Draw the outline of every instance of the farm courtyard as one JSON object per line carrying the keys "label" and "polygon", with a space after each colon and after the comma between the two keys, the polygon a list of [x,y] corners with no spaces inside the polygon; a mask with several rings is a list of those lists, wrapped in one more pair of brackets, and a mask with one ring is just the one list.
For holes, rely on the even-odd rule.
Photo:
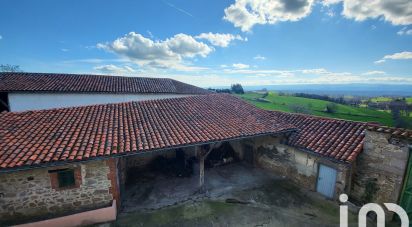
{"label": "farm courtyard", "polygon": [[[274,176],[258,168],[254,168],[240,163],[210,169],[206,170],[206,193],[197,193],[197,187],[198,179],[196,175],[186,178],[172,178],[160,175],[146,174],[137,179],[134,186],[130,186],[129,191],[123,200],[122,211],[115,222],[103,224],[105,226],[321,226],[339,226],[339,207],[337,203],[325,199],[313,192],[300,189],[289,181],[280,176]],[[357,226],[355,216],[351,214],[349,219],[353,226]]]}

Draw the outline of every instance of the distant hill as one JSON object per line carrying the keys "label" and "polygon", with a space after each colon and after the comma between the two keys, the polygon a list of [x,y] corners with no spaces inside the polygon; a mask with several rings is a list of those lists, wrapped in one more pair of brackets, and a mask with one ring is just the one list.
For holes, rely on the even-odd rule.
{"label": "distant hill", "polygon": [[[249,92],[242,95],[237,95],[241,98],[263,109],[272,110],[277,110],[287,112],[297,112],[294,110],[296,106],[301,106],[312,115],[358,121],[369,122],[377,122],[383,125],[393,126],[393,120],[390,113],[387,112],[374,110],[366,108],[349,106],[348,105],[336,104],[337,108],[335,113],[329,113],[325,112],[326,105],[331,102],[316,99],[312,99],[279,94],[275,92],[269,92],[269,94],[262,99],[263,94],[253,92]],[[407,120],[412,120],[412,117]]]}
{"label": "distant hill", "polygon": [[[371,84],[335,84],[331,85],[319,84],[308,84],[304,85],[272,85],[250,86],[243,86],[245,91],[249,91],[260,90],[264,88],[271,90],[285,92],[297,92],[315,94],[338,95],[366,96],[412,96],[412,85]],[[227,87],[220,87],[223,88],[229,88]]]}

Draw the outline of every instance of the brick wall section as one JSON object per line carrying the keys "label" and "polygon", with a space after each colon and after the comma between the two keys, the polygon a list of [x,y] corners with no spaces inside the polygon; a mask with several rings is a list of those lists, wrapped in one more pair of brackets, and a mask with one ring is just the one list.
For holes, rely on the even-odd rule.
{"label": "brick wall section", "polygon": [[348,193],[350,191],[351,171],[350,166],[332,162],[324,158],[302,151],[290,146],[280,143],[283,138],[276,138],[268,136],[255,139],[254,141],[255,153],[256,154],[255,161],[258,166],[268,170],[273,173],[279,176],[284,176],[303,188],[309,190],[316,191],[316,187],[317,181],[319,164],[324,164],[337,170],[337,177],[335,187],[335,192],[334,199],[337,199],[340,194],[344,192]]}
{"label": "brick wall section", "polygon": [[106,161],[106,163],[109,168],[109,172],[107,175],[108,179],[111,181],[111,185],[109,188],[109,192],[116,201],[117,207],[118,208],[120,208],[121,204],[120,193],[118,175],[118,169],[117,165],[118,159],[112,158]]}
{"label": "brick wall section", "polygon": [[104,207],[111,205],[114,196],[119,196],[116,194],[117,188],[110,189],[116,178],[111,173],[111,169],[115,167],[115,162],[111,161],[93,161],[82,164],[70,165],[58,167],[61,168],[73,168],[78,170],[76,174],[76,179],[79,183],[79,187],[67,189],[57,190],[53,188],[49,170],[57,168],[45,168],[21,171],[9,173],[0,173],[0,226],[9,224],[54,217],[77,212]]}

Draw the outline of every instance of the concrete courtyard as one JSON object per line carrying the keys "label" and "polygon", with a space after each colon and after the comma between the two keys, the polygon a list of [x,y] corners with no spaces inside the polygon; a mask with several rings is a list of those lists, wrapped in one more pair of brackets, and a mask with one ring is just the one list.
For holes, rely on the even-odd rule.
{"label": "concrete courtyard", "polygon": [[[207,169],[205,183],[206,192],[200,193],[198,189],[198,176],[195,174],[187,178],[171,177],[150,173],[143,174],[130,185],[124,198],[121,211],[116,222],[105,224],[113,226],[339,226],[339,206],[334,202],[326,200],[315,193],[300,189],[289,181],[277,176],[272,175],[261,169],[255,168],[242,163],[238,163],[230,165]],[[357,226],[356,217],[350,213],[349,220],[352,226]]]}

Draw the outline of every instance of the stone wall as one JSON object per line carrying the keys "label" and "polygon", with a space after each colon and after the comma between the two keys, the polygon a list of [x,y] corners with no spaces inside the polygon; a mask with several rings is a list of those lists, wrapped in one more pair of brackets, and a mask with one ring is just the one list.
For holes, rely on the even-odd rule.
{"label": "stone wall", "polygon": [[172,150],[166,150],[162,152],[147,152],[144,154],[131,156],[127,156],[122,159],[124,159],[126,163],[125,164],[127,167],[127,169],[135,167],[140,168],[145,168],[156,158],[160,156],[162,156],[166,158],[173,158],[177,155],[174,149],[170,149]]}
{"label": "stone wall", "polygon": [[391,134],[368,131],[366,131],[364,146],[363,152],[358,157],[356,163],[356,171],[354,172],[352,188],[350,196],[355,202],[362,203],[376,202],[377,203],[398,203],[402,188],[405,171],[407,166],[409,150],[406,142],[391,138]]}
{"label": "stone wall", "polygon": [[337,170],[337,178],[335,188],[335,194],[334,198],[337,199],[339,194],[343,192],[347,193],[350,189],[351,167],[347,165],[333,162],[319,156],[306,152],[297,149],[281,143],[283,139],[282,137],[272,137],[268,136],[255,139],[255,149],[256,157],[255,161],[257,165],[265,169],[269,170],[277,175],[286,177],[305,189],[316,191],[316,186],[319,164],[323,164],[331,167]]}
{"label": "stone wall", "polygon": [[[12,223],[16,221],[21,222],[27,220],[48,218],[90,209],[94,209],[110,205],[113,198],[112,193],[116,193],[117,189],[117,185],[112,185],[115,181],[115,177],[110,171],[111,168],[115,168],[113,160],[107,160],[105,161],[93,161],[82,164],[77,164],[51,168],[43,168],[7,173],[0,173],[0,223]],[[51,181],[52,174],[48,170],[60,169],[71,168],[79,170],[81,181],[79,185],[71,188],[63,189],[53,189]]]}
{"label": "stone wall", "polygon": [[243,160],[243,148],[245,143],[247,143],[247,141],[245,140],[233,140],[235,141],[230,141],[229,143],[233,149],[235,153],[237,159],[238,158],[239,160]]}

